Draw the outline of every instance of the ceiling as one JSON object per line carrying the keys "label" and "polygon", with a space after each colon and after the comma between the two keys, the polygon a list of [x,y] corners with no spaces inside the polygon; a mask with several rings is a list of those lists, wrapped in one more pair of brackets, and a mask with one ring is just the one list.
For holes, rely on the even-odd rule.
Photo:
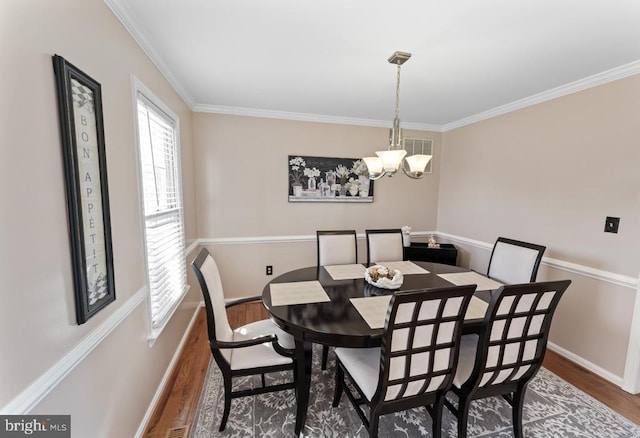
{"label": "ceiling", "polygon": [[104,0],[193,110],[384,126],[389,126],[394,115],[396,70],[386,59],[398,50],[412,53],[412,58],[401,68],[400,117],[406,128],[443,130],[640,72],[640,0],[414,0]]}

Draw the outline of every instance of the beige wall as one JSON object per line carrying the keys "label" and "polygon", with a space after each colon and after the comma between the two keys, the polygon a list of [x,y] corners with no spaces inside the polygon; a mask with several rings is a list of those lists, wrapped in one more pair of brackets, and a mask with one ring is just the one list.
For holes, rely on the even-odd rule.
{"label": "beige wall", "polygon": [[287,155],[299,155],[356,158],[372,155],[376,150],[387,149],[388,129],[378,128],[197,113],[193,115],[194,137],[197,158],[195,171],[197,188],[198,232],[200,238],[294,235],[314,234],[317,229],[355,229],[361,233],[367,228],[383,228],[410,225],[417,229],[431,229],[435,227],[439,172],[441,133],[405,131],[405,135],[433,139],[435,155],[432,174],[417,182],[402,175],[375,181],[374,203],[291,203],[287,202],[288,174]]}
{"label": "beige wall", "polygon": [[[185,203],[188,240],[196,239],[195,193],[192,174],[193,159],[191,112],[134,41],[102,0],[23,1],[3,1],[0,10],[0,43],[2,58],[0,65],[0,131],[3,137],[0,152],[0,189],[3,202],[0,232],[0,352],[0,409],[9,404],[32,383],[94,332],[146,284],[139,202],[132,88],[132,74],[137,77],[180,116]],[[102,88],[117,300],[82,326],[75,325],[73,284],[66,209],[65,188],[53,69],[51,56],[57,53],[101,83]],[[199,291],[193,289],[154,347],[147,346],[146,303],[142,303],[76,368],[33,411],[40,413],[72,415],[73,436],[133,436],[154,394],[199,299]]]}
{"label": "beige wall", "polygon": [[[353,229],[362,234],[366,229],[409,226],[422,231],[435,229],[441,144],[441,133],[405,131],[405,135],[434,140],[433,174],[415,182],[404,176],[386,177],[374,183],[374,203],[291,203],[287,202],[288,174],[288,155],[299,155],[356,158],[372,155],[377,150],[387,148],[388,129],[380,128],[196,113],[193,118],[196,153],[196,178],[198,214],[198,234],[205,242],[222,238],[237,240],[255,237],[292,236],[313,236],[318,229]],[[273,265],[275,275],[300,267],[316,264],[316,242],[262,243],[258,241],[234,245],[209,245],[220,266],[225,285],[225,294],[229,297],[257,295],[271,277],[265,276],[265,265]],[[366,261],[366,248],[361,240],[359,247],[359,260]]]}
{"label": "beige wall", "polygon": [[[548,244],[547,256],[637,278],[640,255],[634,245],[638,240],[638,127],[640,77],[629,78],[445,133],[405,132],[410,136],[434,138],[434,173],[419,182],[400,176],[376,182],[373,204],[319,204],[286,202],[287,155],[363,156],[386,147],[387,129],[192,113],[101,0],[62,0],[54,2],[9,0],[0,7],[0,78],[0,130],[3,134],[0,162],[0,189],[4,202],[0,232],[0,352],[0,407],[5,406],[103,324],[145,285],[137,174],[131,75],[135,75],[180,116],[187,239],[208,241],[221,265],[227,296],[258,295],[269,278],[264,275],[264,265],[273,264],[275,274],[315,263],[314,242],[219,244],[218,240],[271,236],[312,235],[317,229],[394,227],[408,225],[419,231],[435,230],[490,243],[504,235]],[[117,301],[82,326],[76,326],[61,150],[51,55],[60,54],[102,84]],[[196,285],[153,348],[146,343],[146,303],[139,306],[34,409],[34,413],[72,414],[74,436],[133,436],[164,373],[200,297]],[[575,281],[559,310],[551,341],[617,375],[621,375],[634,295],[630,289],[542,268],[541,278],[571,277]],[[465,264],[485,267],[488,253],[460,245]],[[605,215],[622,216],[619,235],[601,233]],[[360,241],[360,260],[365,248]]]}
{"label": "beige wall", "polygon": [[[640,130],[640,76],[633,76],[444,133],[438,212],[438,231],[493,244],[498,235],[547,244],[546,257],[637,278],[640,267],[640,252],[637,246],[640,235],[640,174],[638,170]],[[583,277],[577,278],[565,271],[542,269],[538,278],[574,278],[574,282],[561,302],[551,338],[552,342],[618,376],[622,376],[635,296],[635,290]],[[605,216],[621,217],[619,234],[603,233]],[[472,248],[465,263],[486,270],[487,253],[475,257]]]}
{"label": "beige wall", "polygon": [[[401,176],[376,182],[375,203],[367,205],[322,204],[294,204],[286,202],[286,155],[363,156],[384,145],[385,129],[194,113],[194,131],[198,216],[198,233],[220,262],[227,297],[257,295],[271,277],[264,276],[264,265],[274,265],[274,275],[315,263],[315,244],[311,241],[263,243],[259,236],[309,236],[318,228],[354,228],[360,233],[366,228],[408,225],[419,231],[436,231],[458,237],[459,263],[484,272],[491,250],[463,243],[469,239],[492,244],[499,235],[547,244],[546,257],[610,274],[637,278],[640,254],[635,248],[639,235],[639,173],[635,167],[640,157],[640,128],[633,114],[640,114],[640,76],[624,79],[440,134],[436,133],[406,133],[435,138],[434,174],[418,182]],[[571,278],[574,283],[561,303],[550,340],[566,354],[617,382],[622,379],[636,291],[632,288],[553,266],[543,266],[538,279]],[[602,233],[607,215],[622,217],[619,234]],[[360,260],[367,249],[360,241]],[[228,239],[237,244],[220,244],[220,239]],[[244,163],[241,173],[235,163]],[[253,158],[244,159],[250,149]]]}

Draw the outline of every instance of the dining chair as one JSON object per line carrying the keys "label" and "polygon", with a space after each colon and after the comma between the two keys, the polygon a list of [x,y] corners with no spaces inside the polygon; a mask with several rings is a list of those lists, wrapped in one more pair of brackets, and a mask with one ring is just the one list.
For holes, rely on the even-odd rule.
{"label": "dining chair", "polygon": [[[367,429],[370,437],[378,437],[379,416],[412,408],[425,406],[432,418],[432,437],[441,437],[442,414],[445,395],[450,388],[457,364],[462,323],[476,285],[398,292],[391,297],[380,348],[335,348],[336,358],[335,390],[332,406],[337,407],[344,391]],[[357,392],[358,398],[351,391],[345,381],[347,376]],[[369,418],[360,406],[364,404],[369,407]]]}
{"label": "dining chair", "polygon": [[490,259],[487,274],[491,278],[506,284],[516,284],[536,281],[538,269],[544,252],[547,247],[539,245],[507,238],[503,237],[499,237],[494,245]]}
{"label": "dining chair", "polygon": [[389,261],[400,261],[404,259],[403,249],[404,251],[401,229],[373,229],[365,231],[367,242],[367,264]]}
{"label": "dining chair", "polygon": [[[317,265],[319,269],[322,266],[348,264],[357,264],[357,236],[355,230],[332,230],[330,231],[317,231]],[[322,351],[321,369],[325,370],[327,367],[329,347],[324,344]]]}
{"label": "dining chair", "polygon": [[445,405],[456,415],[458,422],[458,438],[467,437],[467,426],[470,404],[473,400],[501,394],[512,407],[512,418],[515,438],[523,437],[522,418],[525,392],[528,384],[538,371],[544,358],[552,317],[560,299],[570,284],[570,280],[520,284],[502,286],[492,297],[478,334],[462,336],[458,365],[451,390],[458,396],[458,404],[456,408],[450,400],[445,400]]}
{"label": "dining chair", "polygon": [[[230,410],[231,400],[235,398],[294,388],[295,381],[268,386],[265,383],[265,373],[295,370],[294,353],[295,344],[292,336],[281,330],[270,320],[257,321],[232,330],[227,319],[226,308],[239,304],[259,300],[260,297],[245,298],[225,305],[222,285],[217,265],[208,250],[203,248],[192,263],[192,268],[198,280],[204,298],[209,342],[212,355],[222,374],[224,387],[224,410],[219,431],[224,431]],[[235,376],[260,375],[262,386],[257,388],[232,391],[232,380]]]}
{"label": "dining chair", "polygon": [[330,265],[353,264],[357,263],[357,238],[355,230],[334,230],[330,231],[317,231],[317,267]]}

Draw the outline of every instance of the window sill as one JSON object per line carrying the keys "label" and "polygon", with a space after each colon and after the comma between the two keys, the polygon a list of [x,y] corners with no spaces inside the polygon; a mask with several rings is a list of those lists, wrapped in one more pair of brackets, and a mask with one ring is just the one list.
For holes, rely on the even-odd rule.
{"label": "window sill", "polygon": [[190,289],[190,285],[187,285],[181,296],[176,301],[171,309],[167,314],[162,324],[158,327],[154,328],[150,328],[150,333],[147,339],[149,348],[153,347],[153,346],[160,335],[168,324],[188,293]]}

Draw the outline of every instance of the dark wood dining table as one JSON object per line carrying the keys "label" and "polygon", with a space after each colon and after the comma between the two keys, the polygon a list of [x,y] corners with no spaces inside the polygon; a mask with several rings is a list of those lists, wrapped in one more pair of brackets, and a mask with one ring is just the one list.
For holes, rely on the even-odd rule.
{"label": "dark wood dining table", "polygon": [[[369,284],[362,278],[343,280],[334,280],[324,267],[310,267],[293,270],[275,278],[265,286],[262,296],[263,303],[274,322],[281,328],[294,337],[296,361],[296,399],[297,405],[295,433],[298,437],[306,420],[310,389],[312,361],[312,344],[317,343],[330,346],[349,347],[374,347],[380,345],[383,329],[372,329],[351,303],[350,299],[370,296],[387,295],[398,291],[449,287],[453,285],[437,275],[439,274],[461,272],[469,272],[469,269],[437,263],[413,261],[415,264],[430,272],[426,274],[404,275],[403,285],[395,291],[377,288]],[[271,299],[270,285],[276,283],[286,283],[318,280],[329,297],[329,302],[273,306]],[[481,323],[481,319],[465,320],[463,331],[468,333],[478,331]],[[487,302],[490,297],[490,291],[478,291],[475,295]]]}

